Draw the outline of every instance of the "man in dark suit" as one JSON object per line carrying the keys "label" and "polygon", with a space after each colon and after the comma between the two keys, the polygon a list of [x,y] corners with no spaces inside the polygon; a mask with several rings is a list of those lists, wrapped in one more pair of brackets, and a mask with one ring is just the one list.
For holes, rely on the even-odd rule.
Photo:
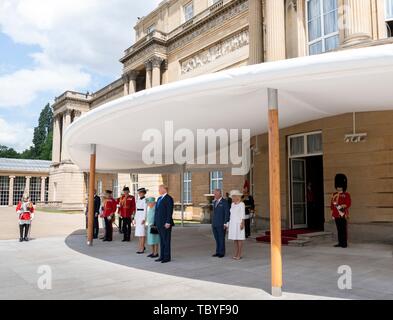
{"label": "man in dark suit", "polygon": [[230,216],[230,210],[229,205],[227,200],[222,197],[222,191],[217,188],[214,192],[213,211],[212,228],[214,236],[216,243],[216,253],[212,256],[222,258],[225,256],[225,237],[226,231]]}
{"label": "man in dark suit", "polygon": [[171,261],[171,236],[172,228],[174,224],[173,218],[174,204],[173,198],[168,194],[168,188],[162,184],[159,188],[159,192],[160,196],[157,200],[154,223],[158,230],[160,238],[160,257],[155,261],[157,262],[166,263]]}
{"label": "man in dark suit", "polygon": [[[94,192],[94,217],[93,234],[93,238],[96,239],[98,238],[99,230],[99,218],[101,203],[101,199],[97,194],[96,189]],[[88,221],[87,217],[88,215],[88,206],[87,204],[86,211],[86,227],[87,229]]]}

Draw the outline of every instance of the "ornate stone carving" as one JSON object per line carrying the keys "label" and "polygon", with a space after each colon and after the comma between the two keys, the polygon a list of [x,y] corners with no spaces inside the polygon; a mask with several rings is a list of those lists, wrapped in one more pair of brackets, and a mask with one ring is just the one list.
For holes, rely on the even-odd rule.
{"label": "ornate stone carving", "polygon": [[249,30],[244,30],[239,33],[221,41],[210,47],[181,62],[182,75],[208,64],[245,46],[249,44]]}
{"label": "ornate stone carving", "polygon": [[169,40],[168,50],[171,51],[177,48],[181,47],[190,42],[196,37],[201,35],[210,30],[222,24],[236,16],[245,11],[249,9],[249,4],[247,0],[243,1],[239,1],[231,7],[221,13],[221,12],[215,17],[210,20],[199,27],[196,27],[194,31],[187,33],[182,34]]}
{"label": "ornate stone carving", "polygon": [[160,68],[163,61],[165,60],[160,57],[155,57],[157,56],[153,57],[149,60],[151,63],[153,68]]}
{"label": "ornate stone carving", "polygon": [[141,59],[148,57],[154,54],[159,53],[166,55],[167,53],[167,49],[165,46],[155,43],[157,44],[152,44],[148,46],[144,49],[138,52],[131,56],[124,62],[124,66],[126,67]]}
{"label": "ornate stone carving", "polygon": [[144,63],[145,65],[146,71],[152,71],[152,62],[149,60]]}

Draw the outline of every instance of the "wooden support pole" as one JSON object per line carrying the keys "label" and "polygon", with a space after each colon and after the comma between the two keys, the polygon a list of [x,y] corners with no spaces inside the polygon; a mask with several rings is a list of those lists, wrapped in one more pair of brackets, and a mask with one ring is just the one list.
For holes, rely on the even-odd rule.
{"label": "wooden support pole", "polygon": [[95,184],[96,162],[96,145],[91,145],[90,166],[89,180],[88,203],[88,222],[87,239],[87,243],[90,247],[91,246],[93,245],[93,240],[94,218],[94,196]]}
{"label": "wooden support pole", "polygon": [[270,207],[271,246],[271,265],[272,287],[272,295],[278,297],[282,296],[282,263],[281,240],[281,201],[280,178],[280,170],[279,127],[278,104],[278,91],[275,89],[268,89],[269,122],[269,185]]}

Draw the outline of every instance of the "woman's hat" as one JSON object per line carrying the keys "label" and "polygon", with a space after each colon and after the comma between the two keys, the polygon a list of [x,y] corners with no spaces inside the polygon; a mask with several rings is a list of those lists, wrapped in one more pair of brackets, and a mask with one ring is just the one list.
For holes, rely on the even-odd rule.
{"label": "woman's hat", "polygon": [[230,193],[230,197],[237,196],[243,196],[243,193],[241,191],[237,190],[232,190]]}
{"label": "woman's hat", "polygon": [[144,188],[140,188],[136,191],[139,193],[140,192],[147,193],[148,191],[148,190]]}
{"label": "woman's hat", "polygon": [[149,203],[155,203],[156,201],[157,200],[153,197],[150,197],[146,199],[146,202]]}

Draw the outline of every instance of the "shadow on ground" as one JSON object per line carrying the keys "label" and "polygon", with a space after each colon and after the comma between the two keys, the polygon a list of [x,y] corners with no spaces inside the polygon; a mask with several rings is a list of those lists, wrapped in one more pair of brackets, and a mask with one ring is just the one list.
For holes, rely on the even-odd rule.
{"label": "shadow on ground", "polygon": [[[144,255],[137,255],[137,240],[133,238],[132,243],[122,243],[119,233],[114,232],[114,242],[108,243],[96,240],[93,247],[88,247],[82,229],[69,235],[65,241],[68,247],[80,253],[94,258],[129,267],[162,274],[224,284],[261,289],[270,293],[270,245],[261,244],[252,239],[246,241],[243,260],[237,261],[231,259],[233,247],[231,242],[227,240],[227,257],[221,259],[210,257],[214,251],[214,242],[209,226],[188,226],[183,228],[175,227],[173,234],[172,243],[173,261],[165,265],[158,263]],[[330,244],[325,247],[311,247],[299,248],[283,247],[284,273],[284,291],[299,294],[314,295],[322,297],[356,299],[393,298],[393,294],[381,293],[381,289],[378,285],[384,283],[389,286],[393,282],[385,283],[393,273],[386,274],[389,270],[389,259],[382,254],[375,257],[364,257],[364,251],[344,251],[334,248]],[[384,275],[374,283],[362,282],[354,283],[352,290],[344,291],[339,289],[337,283],[339,276],[337,272],[338,267],[345,264],[353,266],[354,270],[360,274],[367,274],[374,271]],[[367,265],[371,260],[373,264]]]}

